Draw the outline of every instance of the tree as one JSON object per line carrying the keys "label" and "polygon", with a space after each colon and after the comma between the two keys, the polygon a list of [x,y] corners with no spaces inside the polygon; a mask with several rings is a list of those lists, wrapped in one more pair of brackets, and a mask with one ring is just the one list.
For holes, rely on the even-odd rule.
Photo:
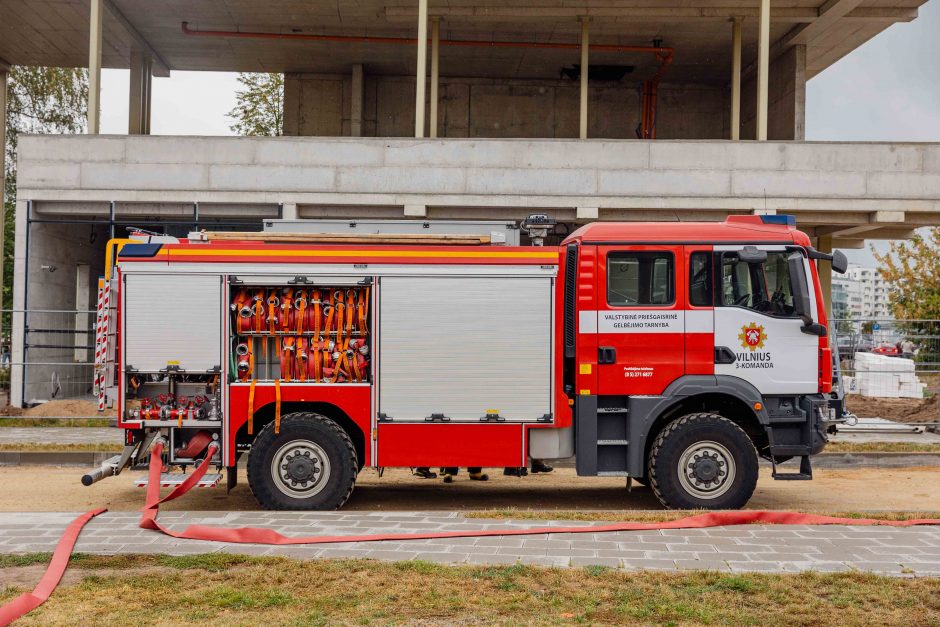
{"label": "tree", "polygon": [[256,73],[241,73],[237,81],[244,87],[236,92],[236,107],[229,112],[228,117],[234,121],[230,126],[231,130],[240,135],[253,136],[278,136],[283,134],[284,86],[283,74],[273,73],[262,74]]}
{"label": "tree", "polygon": [[[12,305],[12,296],[16,189],[16,162],[15,157],[20,134],[81,133],[86,128],[88,89],[87,69],[13,66],[9,72],[8,97],[6,116],[7,133],[5,169],[5,209],[3,253],[3,282],[0,308]],[[8,316],[4,317],[4,329],[9,328]]]}
{"label": "tree", "polygon": [[900,335],[910,338],[920,345],[916,358],[918,362],[934,363],[940,358],[934,341],[918,342],[918,338],[929,338],[936,335],[937,322],[932,322],[940,319],[940,265],[937,261],[940,250],[940,228],[933,227],[922,234],[918,233],[909,241],[892,242],[888,253],[882,255],[874,253],[875,258],[882,266],[880,273],[890,286],[889,301],[893,315],[898,321],[896,327]]}
{"label": "tree", "polygon": [[880,274],[890,286],[889,301],[893,316],[899,320],[940,320],[940,265],[937,261],[940,254],[940,228],[930,228],[925,235],[918,233],[910,240],[892,242],[889,251],[883,255],[873,251],[874,257],[881,265]]}

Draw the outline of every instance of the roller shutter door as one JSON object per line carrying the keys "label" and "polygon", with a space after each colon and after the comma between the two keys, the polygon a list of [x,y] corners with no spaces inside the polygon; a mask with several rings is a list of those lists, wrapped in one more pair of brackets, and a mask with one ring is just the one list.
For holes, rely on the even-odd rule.
{"label": "roller shutter door", "polygon": [[396,421],[423,421],[435,414],[442,414],[452,421],[479,421],[489,411],[496,411],[508,421],[535,421],[551,413],[552,335],[552,279],[545,277],[383,277],[380,286],[379,391],[379,411]]}
{"label": "roller shutter door", "polygon": [[191,372],[205,372],[221,365],[222,319],[222,283],[220,275],[150,274],[127,274],[123,285],[125,344],[125,365],[143,372],[157,372],[176,362],[181,369]]}

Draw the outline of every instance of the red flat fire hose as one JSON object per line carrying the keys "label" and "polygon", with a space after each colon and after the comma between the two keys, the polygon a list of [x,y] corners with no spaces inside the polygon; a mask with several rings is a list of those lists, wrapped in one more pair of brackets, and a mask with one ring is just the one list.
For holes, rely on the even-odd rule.
{"label": "red flat fire hose", "polygon": [[[146,501],[140,522],[140,528],[155,530],[175,538],[233,543],[245,543],[271,545],[320,544],[348,542],[371,542],[470,537],[531,535],[567,533],[594,533],[672,529],[691,529],[759,523],[785,525],[837,525],[902,527],[940,524],[940,519],[916,519],[899,521],[845,518],[802,513],[756,510],[711,512],[666,522],[644,523],[615,523],[604,525],[583,525],[571,527],[548,526],[527,528],[353,535],[290,537],[273,530],[253,527],[229,528],[193,524],[180,532],[170,530],[158,522],[159,505],[185,495],[206,474],[218,445],[211,443],[201,464],[165,497],[160,497],[163,443],[158,442],[152,447]],[[96,509],[79,516],[68,527],[56,548],[47,570],[34,590],[19,596],[0,607],[0,625],[4,626],[33,610],[47,600],[63,577],[73,548],[84,525],[107,509]]]}

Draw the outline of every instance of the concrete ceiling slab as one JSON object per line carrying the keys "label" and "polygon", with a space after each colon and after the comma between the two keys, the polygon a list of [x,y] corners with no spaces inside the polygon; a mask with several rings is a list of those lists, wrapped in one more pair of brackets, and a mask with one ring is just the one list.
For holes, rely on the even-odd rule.
{"label": "concrete ceiling slab", "polygon": [[[150,46],[170,68],[179,70],[347,73],[351,65],[361,63],[373,74],[410,74],[415,70],[415,47],[400,45],[190,36],[181,32],[182,21],[199,30],[231,30],[279,34],[323,34],[414,38],[417,0],[350,0],[336,3],[317,0],[168,0],[110,0],[124,20],[105,12],[103,61],[104,67],[127,68],[131,46]],[[678,81],[721,82],[729,80],[730,16],[744,16],[744,64],[756,56],[758,0],[669,0],[659,3],[637,0],[569,2],[565,0],[522,0],[509,6],[497,0],[433,0],[429,13],[442,18],[442,38],[575,43],[579,40],[579,15],[591,17],[592,43],[648,46],[655,38],[677,50],[668,77]],[[814,75],[892,24],[913,19],[922,0],[774,0],[771,37],[781,47],[789,41],[808,44],[808,74]],[[88,0],[0,0],[0,57],[14,64],[82,67],[87,65]],[[567,50],[443,47],[440,54],[443,75],[507,78],[558,78],[562,68],[579,62],[577,51]],[[592,53],[592,64],[620,64],[636,66],[636,79],[654,72],[658,63],[650,54]]]}

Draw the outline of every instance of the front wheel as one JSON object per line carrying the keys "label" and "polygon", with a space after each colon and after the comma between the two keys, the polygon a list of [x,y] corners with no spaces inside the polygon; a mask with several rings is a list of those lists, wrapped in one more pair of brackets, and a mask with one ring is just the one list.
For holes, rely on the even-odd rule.
{"label": "front wheel", "polygon": [[651,488],[658,499],[665,507],[677,509],[738,509],[744,506],[753,494],[758,476],[758,456],[753,444],[747,434],[735,423],[717,414],[709,413],[697,413],[680,417],[668,425],[659,433],[650,451],[647,476]]}
{"label": "front wheel", "polygon": [[280,422],[279,433],[275,433],[274,423],[269,423],[260,431],[252,444],[248,461],[248,480],[252,491],[259,503],[266,509],[283,510],[334,510],[342,506],[352,493],[357,475],[358,463],[355,448],[348,434],[335,422],[321,415],[312,413],[297,413],[284,416]]}

